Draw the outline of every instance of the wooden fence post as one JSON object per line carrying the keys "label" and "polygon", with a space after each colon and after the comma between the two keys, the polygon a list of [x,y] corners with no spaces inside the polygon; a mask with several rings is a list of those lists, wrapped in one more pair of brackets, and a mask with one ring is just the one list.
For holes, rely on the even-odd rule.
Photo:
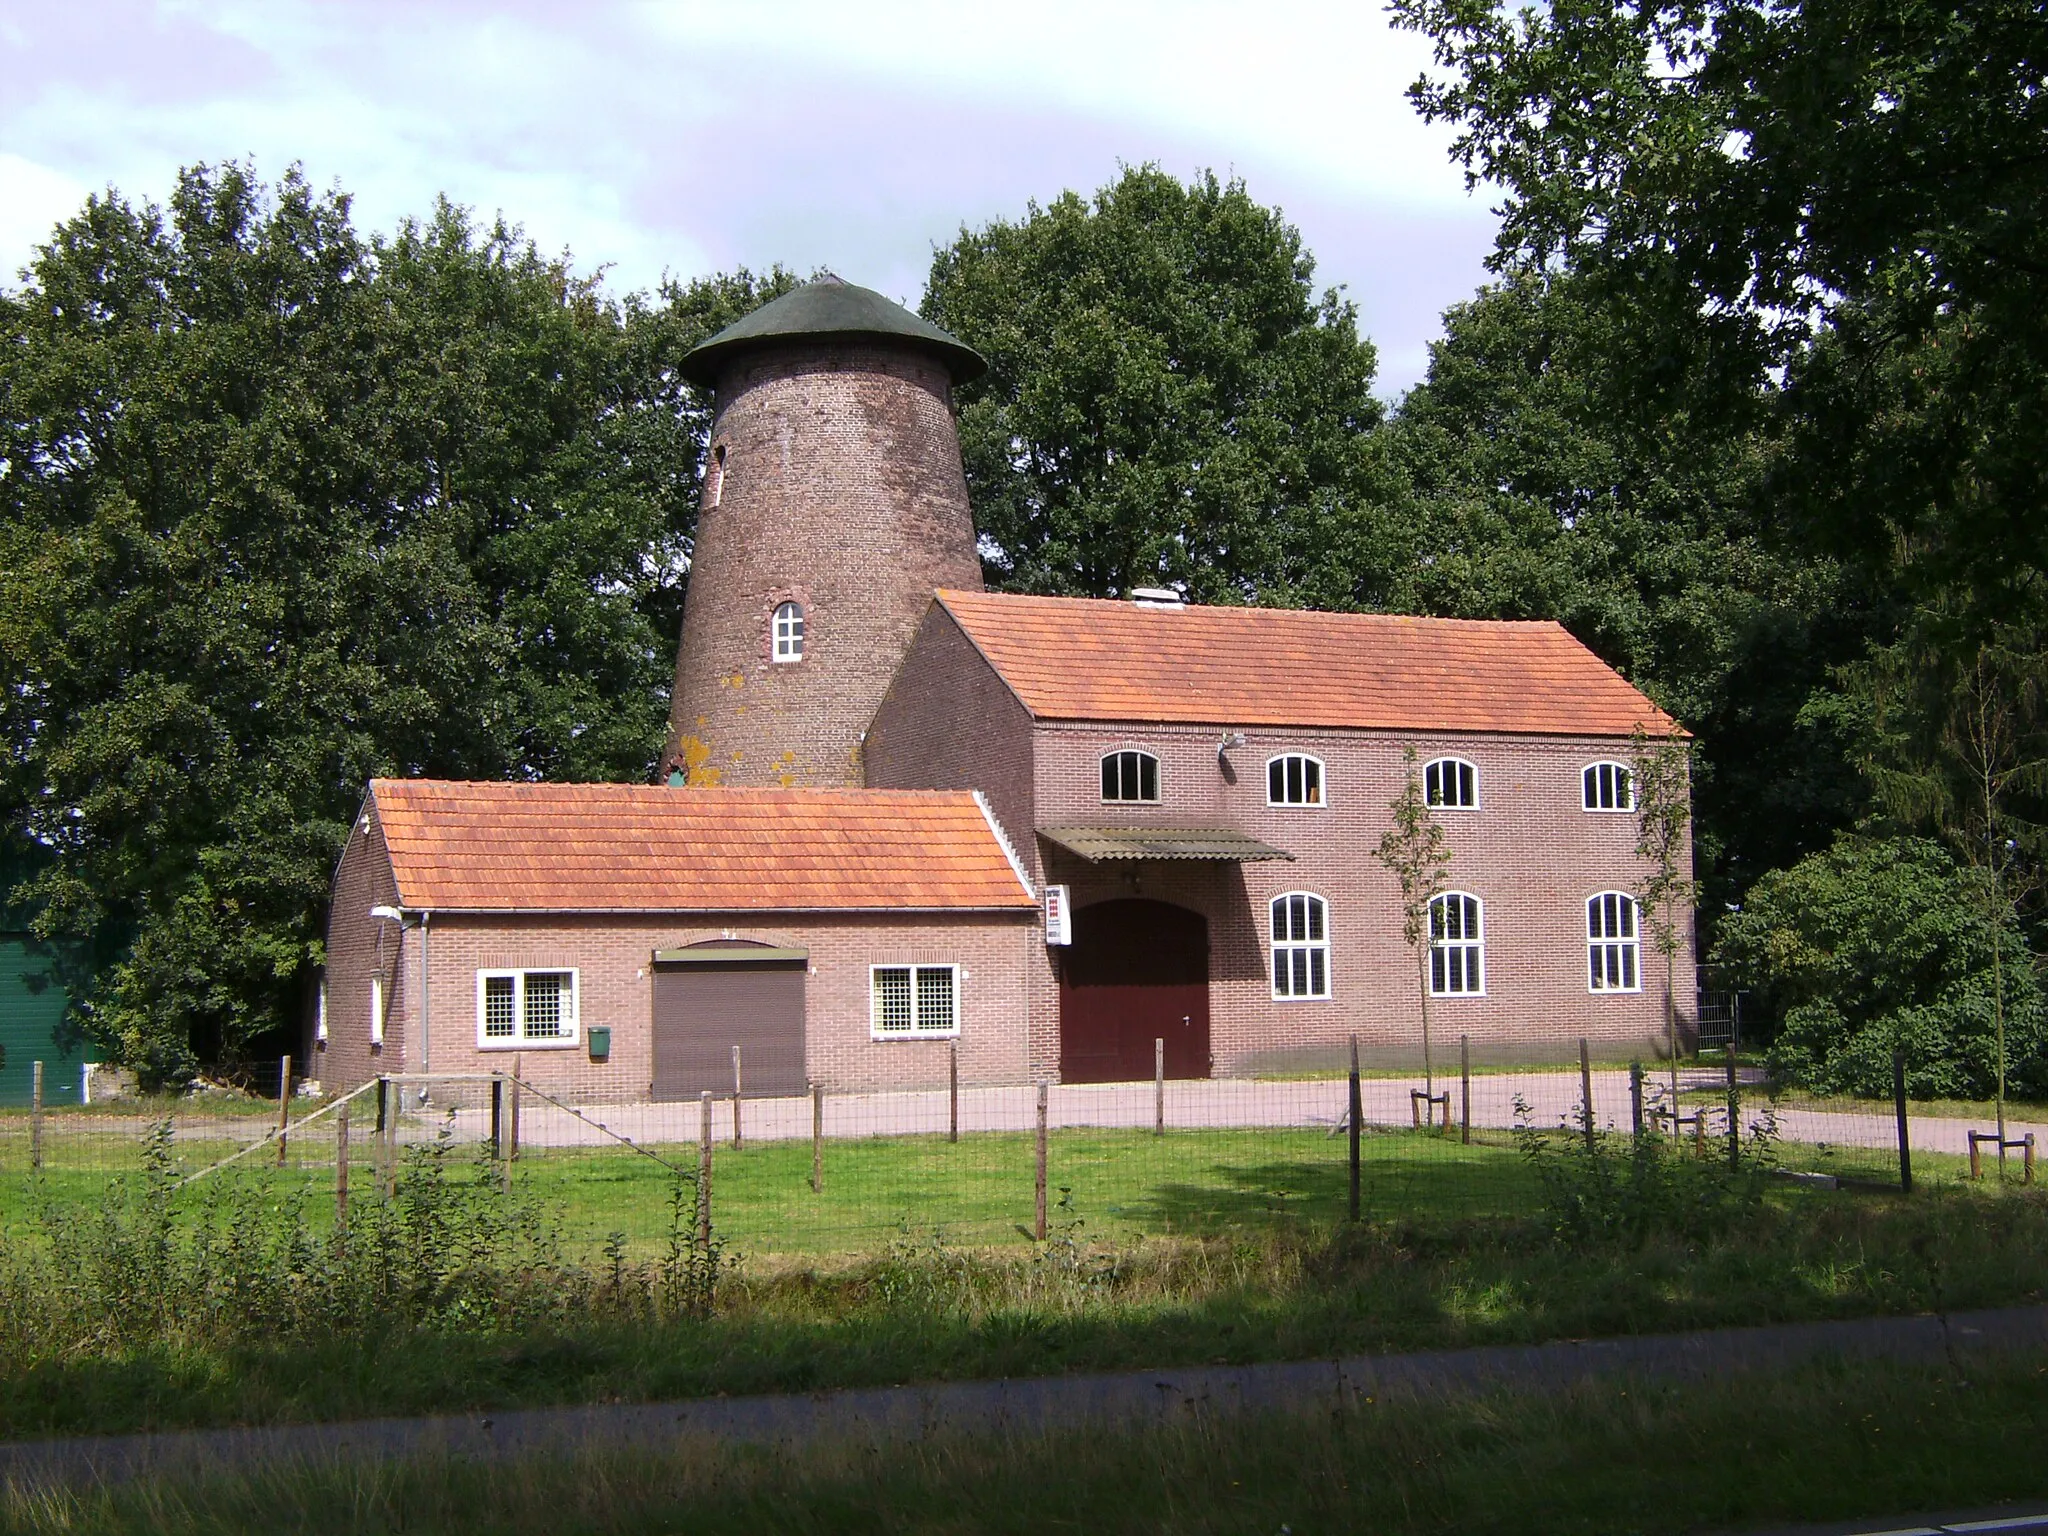
{"label": "wooden fence post", "polygon": [[1047,1149],[1048,1085],[1042,1081],[1037,1085],[1036,1106],[1035,1190],[1035,1214],[1034,1233],[1038,1241],[1046,1240],[1048,1227],[1047,1190]]}
{"label": "wooden fence post", "polygon": [[1348,1078],[1348,1105],[1347,1109],[1348,1139],[1349,1219],[1354,1222],[1361,1220],[1361,1171],[1362,1095],[1358,1038],[1355,1033],[1350,1036],[1350,1066]]}
{"label": "wooden fence post", "polygon": [[1583,1130],[1587,1149],[1589,1153],[1596,1149],[1596,1122],[1593,1100],[1588,1042],[1584,1036],[1579,1039],[1579,1055],[1584,1117]]}
{"label": "wooden fence post", "polygon": [[958,1040],[948,1041],[949,1063],[949,1100],[950,1104],[949,1143],[957,1143],[959,1132],[959,1103]]}
{"label": "wooden fence post", "polygon": [[337,1236],[346,1228],[349,1191],[349,1147],[350,1104],[345,1099],[336,1111],[336,1176],[335,1191]]}
{"label": "wooden fence post", "polygon": [[733,1045],[732,1050],[733,1084],[732,1101],[732,1144],[735,1149],[741,1148],[743,1142],[742,1123],[742,1054],[740,1045]]}
{"label": "wooden fence post", "polygon": [[395,1117],[391,1082],[388,1076],[380,1074],[377,1081],[375,1133],[373,1140],[373,1162],[382,1197],[388,1201],[395,1193]]}
{"label": "wooden fence post", "polygon": [[713,1151],[712,1118],[712,1093],[704,1089],[700,1096],[700,1149],[696,1215],[698,1240],[701,1248],[708,1254],[711,1234],[711,1194]]}
{"label": "wooden fence post", "polygon": [[30,1137],[30,1163],[32,1172],[40,1172],[43,1166],[43,1114],[44,1092],[44,1063],[39,1059],[32,1062],[32,1091]]}
{"label": "wooden fence post", "polygon": [[1165,1105],[1164,1038],[1155,1037],[1155,1135],[1163,1136],[1165,1128]]}
{"label": "wooden fence post", "polygon": [[281,1168],[286,1165],[292,1073],[292,1056],[286,1055],[281,1058],[277,1147],[277,1165]]}
{"label": "wooden fence post", "polygon": [[822,1159],[824,1112],[824,1099],[822,1085],[813,1082],[811,1089],[812,1105],[812,1133],[813,1151],[811,1183],[814,1193],[822,1193]]}
{"label": "wooden fence post", "polygon": [[1461,1034],[1460,1041],[1461,1067],[1461,1143],[1469,1145],[1471,1137],[1471,1072],[1468,1034]]}

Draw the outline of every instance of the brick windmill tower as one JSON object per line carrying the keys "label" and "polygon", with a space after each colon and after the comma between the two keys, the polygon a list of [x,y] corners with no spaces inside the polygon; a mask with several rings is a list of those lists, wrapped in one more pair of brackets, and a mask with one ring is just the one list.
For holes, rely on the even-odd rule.
{"label": "brick windmill tower", "polygon": [[681,364],[684,376],[717,392],[681,638],[665,767],[672,783],[744,785],[859,785],[863,736],[936,587],[981,589],[980,565],[950,401],[950,388],[983,372],[983,359],[958,340],[873,291],[827,276],[767,304],[693,349]]}

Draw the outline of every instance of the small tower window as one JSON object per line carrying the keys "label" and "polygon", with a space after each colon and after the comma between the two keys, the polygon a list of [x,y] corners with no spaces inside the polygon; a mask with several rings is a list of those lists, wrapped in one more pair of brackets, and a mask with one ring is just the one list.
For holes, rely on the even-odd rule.
{"label": "small tower window", "polygon": [[803,606],[793,601],[780,604],[774,612],[772,630],[772,660],[778,663],[802,661],[805,651],[805,616]]}
{"label": "small tower window", "polygon": [[727,449],[723,443],[713,448],[710,460],[706,467],[703,500],[703,505],[706,510],[718,508],[722,494],[723,472]]}
{"label": "small tower window", "polygon": [[1138,751],[1121,751],[1105,755],[1101,760],[1101,797],[1106,802],[1127,802],[1156,803],[1160,800],[1158,759],[1151,754]]}
{"label": "small tower window", "polygon": [[1632,772],[1628,765],[1619,762],[1607,761],[1590,764],[1583,771],[1583,805],[1587,811],[1630,812],[1634,810]]}

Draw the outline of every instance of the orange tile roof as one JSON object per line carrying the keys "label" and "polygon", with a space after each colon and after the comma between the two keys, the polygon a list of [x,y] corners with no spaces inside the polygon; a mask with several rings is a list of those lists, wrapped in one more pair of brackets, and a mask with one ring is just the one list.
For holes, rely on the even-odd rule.
{"label": "orange tile roof", "polygon": [[667,911],[1033,908],[1036,903],[972,792],[841,789],[689,789],[612,784],[521,784],[379,779],[370,788],[404,906],[501,911]]}
{"label": "orange tile roof", "polygon": [[1675,722],[1555,622],[1465,620],[1230,607],[1149,608],[1121,601],[1033,597],[946,590],[937,599],[1029,710],[1040,718],[1250,725],[1371,728],[1416,731],[1627,736],[1639,722],[1651,733],[1670,732]]}

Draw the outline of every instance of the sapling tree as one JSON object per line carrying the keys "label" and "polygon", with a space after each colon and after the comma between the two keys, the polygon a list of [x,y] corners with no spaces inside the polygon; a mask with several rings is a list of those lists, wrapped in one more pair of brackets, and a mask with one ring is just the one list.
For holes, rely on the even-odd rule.
{"label": "sapling tree", "polygon": [[1442,872],[1452,860],[1442,827],[1431,814],[1416,766],[1416,752],[1412,746],[1404,751],[1405,774],[1401,791],[1391,804],[1393,823],[1376,848],[1374,857],[1394,874],[1400,888],[1404,940],[1417,955],[1421,1019],[1421,1033],[1426,1094],[1434,1094],[1430,1023],[1430,978],[1432,902],[1443,890]]}
{"label": "sapling tree", "polygon": [[2008,1004],[2004,941],[2048,854],[2048,828],[2031,814],[2048,790],[2048,679],[2038,631],[2002,625],[1960,666],[1916,665],[1900,651],[1878,659],[1868,671],[1879,754],[1870,766],[1879,797],[1896,815],[1933,824],[1967,869],[1990,954],[1995,1051],[1995,1112],[2001,1167],[2005,1159]]}
{"label": "sapling tree", "polygon": [[1665,1006],[1673,1114],[1678,1103],[1678,1039],[1675,982],[1676,959],[1694,903],[1696,886],[1692,876],[1689,831],[1691,816],[1690,767],[1687,739],[1676,732],[1651,737],[1639,723],[1633,734],[1631,767],[1638,828],[1636,853],[1648,866],[1636,888],[1643,921],[1654,948],[1665,958]]}

